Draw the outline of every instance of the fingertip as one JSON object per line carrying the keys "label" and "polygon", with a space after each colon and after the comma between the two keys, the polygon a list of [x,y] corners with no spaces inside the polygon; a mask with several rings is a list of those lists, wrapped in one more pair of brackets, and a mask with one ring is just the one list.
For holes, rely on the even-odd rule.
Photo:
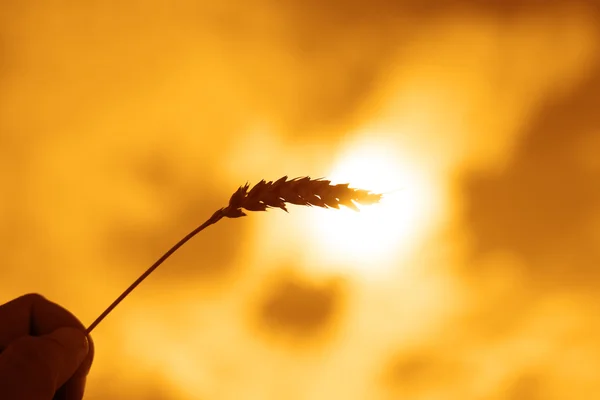
{"label": "fingertip", "polygon": [[53,400],[79,400],[83,399],[85,392],[86,380],[86,376],[81,376],[76,378],[74,377],[65,384],[58,389],[54,396]]}
{"label": "fingertip", "polygon": [[88,352],[83,361],[79,366],[77,370],[58,390],[55,395],[54,400],[79,400],[83,399],[86,385],[86,379],[92,365],[94,356],[94,342],[91,336],[84,333],[87,340]]}
{"label": "fingertip", "polygon": [[78,368],[85,359],[89,352],[89,342],[86,334],[79,329],[70,327],[62,327],[45,336],[49,339],[55,340],[65,351],[67,356],[75,362]]}

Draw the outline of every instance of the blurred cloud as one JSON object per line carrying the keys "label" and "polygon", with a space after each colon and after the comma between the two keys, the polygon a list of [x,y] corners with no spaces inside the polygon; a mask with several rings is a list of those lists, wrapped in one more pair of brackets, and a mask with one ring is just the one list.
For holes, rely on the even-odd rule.
{"label": "blurred cloud", "polygon": [[[28,1],[1,5],[0,29],[0,248],[4,254],[0,287],[3,301],[34,290],[66,306],[87,324],[164,251],[221,207],[240,184],[300,175],[323,176],[338,171],[350,143],[383,143],[399,156],[400,173],[390,176],[410,196],[415,182],[429,188],[409,204],[432,205],[409,222],[420,228],[416,238],[399,236],[387,258],[353,272],[326,246],[315,246],[314,210],[295,207],[287,214],[276,210],[218,223],[187,244],[93,332],[98,354],[88,384],[87,398],[344,399],[537,399],[589,398],[600,391],[595,371],[600,367],[596,297],[600,219],[598,175],[599,14],[592,2],[489,1],[481,2],[374,1],[370,2],[263,2],[236,5],[214,2],[88,2],[65,5]],[[375,155],[361,165],[380,162]],[[385,264],[386,274],[373,273]]]}
{"label": "blurred cloud", "polygon": [[332,319],[341,314],[340,305],[343,295],[339,282],[332,281],[316,284],[297,277],[289,276],[283,276],[271,283],[272,288],[266,290],[265,297],[260,303],[256,318],[261,330],[270,331],[275,334],[284,335],[291,335],[292,339],[304,341],[309,340],[314,340],[314,336],[324,329],[331,327]]}
{"label": "blurred cloud", "polygon": [[537,113],[530,121],[510,160],[502,171],[487,175],[479,173],[467,181],[467,196],[469,207],[467,223],[472,228],[478,255],[486,254],[492,251],[510,251],[523,258],[533,279],[544,281],[554,287],[569,284],[589,286],[594,290],[598,286],[597,266],[600,261],[599,250],[589,222],[596,220],[599,210],[600,186],[594,183],[600,179],[600,175],[582,151],[582,142],[589,152],[600,151],[600,141],[596,130],[600,121],[596,111],[600,98],[598,94],[600,87],[600,66],[596,65],[581,83],[567,93],[550,97],[537,107]]}

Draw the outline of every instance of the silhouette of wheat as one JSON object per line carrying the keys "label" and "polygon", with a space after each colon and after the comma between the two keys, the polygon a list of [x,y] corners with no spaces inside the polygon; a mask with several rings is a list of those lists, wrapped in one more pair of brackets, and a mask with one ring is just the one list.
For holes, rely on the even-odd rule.
{"label": "silhouette of wheat", "polygon": [[179,241],[153,264],[114,301],[86,330],[88,334],[130,293],[161,264],[185,243],[201,231],[225,217],[230,218],[238,218],[248,215],[242,210],[253,211],[265,211],[271,208],[279,208],[287,212],[286,203],[303,206],[316,206],[324,208],[339,208],[341,205],[359,211],[357,204],[366,205],[375,204],[381,200],[382,195],[361,189],[350,188],[348,184],[340,184],[332,185],[329,180],[301,177],[288,180],[287,175],[274,182],[262,180],[251,188],[248,183],[239,187],[231,197],[228,205],[216,211],[210,218]]}
{"label": "silhouette of wheat", "polygon": [[241,209],[245,209],[249,211],[264,211],[270,208],[280,208],[287,212],[286,203],[304,206],[317,206],[325,208],[338,208],[342,205],[357,211],[359,210],[354,202],[365,205],[377,203],[381,198],[380,194],[371,193],[365,190],[349,188],[349,184],[342,184],[332,185],[330,181],[321,179],[312,179],[308,177],[302,177],[289,180],[285,176],[274,182],[262,180],[249,190],[248,184],[241,187],[232,195],[228,206],[218,211],[225,217],[234,218],[247,215]]}

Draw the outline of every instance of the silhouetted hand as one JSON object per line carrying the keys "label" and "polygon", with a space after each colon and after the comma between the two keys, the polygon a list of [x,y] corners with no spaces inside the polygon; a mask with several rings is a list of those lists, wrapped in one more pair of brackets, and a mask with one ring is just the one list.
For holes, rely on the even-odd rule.
{"label": "silhouetted hand", "polygon": [[92,363],[94,350],[92,341],[85,334],[85,328],[80,321],[65,309],[37,294],[30,294],[18,298],[0,306],[0,400],[80,400],[83,396],[86,378]]}

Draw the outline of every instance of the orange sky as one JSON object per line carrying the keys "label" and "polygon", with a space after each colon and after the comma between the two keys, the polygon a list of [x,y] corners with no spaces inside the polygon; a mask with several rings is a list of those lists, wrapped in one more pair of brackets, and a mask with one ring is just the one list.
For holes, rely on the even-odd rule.
{"label": "orange sky", "polygon": [[600,358],[598,297],[600,254],[600,134],[599,16],[586,2],[560,2],[541,8],[494,1],[475,9],[464,6],[427,9],[411,3],[376,1],[371,6],[340,2],[257,2],[250,6],[202,2],[88,2],[57,5],[26,1],[3,6],[0,20],[0,247],[3,253],[0,303],[27,292],[38,292],[70,309],[88,325],[121,291],[170,246],[223,205],[240,184],[307,174],[389,194],[381,205],[366,207],[360,212],[291,207],[289,214],[276,210],[217,223],[181,249],[95,329],[96,359],[88,381],[87,399],[436,399],[588,399],[600,394]]}

